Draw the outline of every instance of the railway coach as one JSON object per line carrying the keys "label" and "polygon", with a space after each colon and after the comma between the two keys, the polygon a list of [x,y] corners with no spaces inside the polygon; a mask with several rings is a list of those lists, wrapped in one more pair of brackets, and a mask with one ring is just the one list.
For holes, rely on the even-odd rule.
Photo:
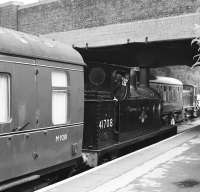
{"label": "railway coach", "polygon": [[184,84],[179,80],[174,78],[162,76],[156,76],[155,78],[150,80],[150,86],[159,94],[161,99],[162,99],[163,104],[162,117],[163,121],[167,124],[174,124],[179,121],[182,121],[188,119],[188,117],[196,117],[197,115],[197,89],[198,88],[193,85],[188,85]]}
{"label": "railway coach", "polygon": [[84,96],[84,63],[79,53],[69,46],[52,41],[40,38],[11,30],[0,28],[0,124],[0,151],[1,155],[0,162],[0,181],[1,185],[0,189],[5,189],[13,185],[22,183],[36,179],[52,170],[57,170],[75,165],[81,157],[82,148],[83,130]]}

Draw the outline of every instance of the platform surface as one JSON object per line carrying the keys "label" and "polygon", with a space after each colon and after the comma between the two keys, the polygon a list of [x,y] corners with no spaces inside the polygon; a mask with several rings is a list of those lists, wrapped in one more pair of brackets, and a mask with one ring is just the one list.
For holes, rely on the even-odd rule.
{"label": "platform surface", "polygon": [[200,126],[196,126],[196,127],[181,133],[165,140],[132,153],[112,161],[70,178],[37,191],[40,192],[60,192],[64,191],[75,192],[147,192],[175,192],[179,191],[188,192],[200,192]]}
{"label": "platform surface", "polygon": [[[141,176],[133,180],[127,185],[115,191],[118,192],[175,192],[179,191],[180,192],[200,192],[200,135],[196,136],[187,142],[178,147],[153,160],[158,162],[158,165],[148,172]],[[162,159],[167,158],[167,161],[163,162]],[[156,163],[154,162],[148,162],[151,163]]]}

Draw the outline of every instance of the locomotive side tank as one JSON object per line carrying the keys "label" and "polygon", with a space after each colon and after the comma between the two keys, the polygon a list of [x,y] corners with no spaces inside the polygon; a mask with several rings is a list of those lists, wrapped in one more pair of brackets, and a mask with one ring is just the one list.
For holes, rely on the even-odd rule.
{"label": "locomotive side tank", "polygon": [[[0,162],[0,183],[6,182],[11,183],[16,179],[26,178],[29,180],[36,178],[45,173],[50,171],[52,166],[54,171],[64,167],[68,167],[77,163],[81,155],[83,131],[84,97],[84,71],[83,69],[85,65],[79,53],[75,50],[63,44],[14,31],[6,29],[0,28],[0,101],[1,105],[0,110],[0,151],[1,155]],[[28,178],[32,175],[36,176]]]}

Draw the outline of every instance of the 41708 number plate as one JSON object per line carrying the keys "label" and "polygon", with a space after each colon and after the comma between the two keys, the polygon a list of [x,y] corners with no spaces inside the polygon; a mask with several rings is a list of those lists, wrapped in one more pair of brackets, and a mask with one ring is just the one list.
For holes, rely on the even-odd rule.
{"label": "41708 number plate", "polygon": [[113,127],[113,119],[111,118],[107,119],[104,119],[99,121],[99,128],[102,129],[109,128]]}

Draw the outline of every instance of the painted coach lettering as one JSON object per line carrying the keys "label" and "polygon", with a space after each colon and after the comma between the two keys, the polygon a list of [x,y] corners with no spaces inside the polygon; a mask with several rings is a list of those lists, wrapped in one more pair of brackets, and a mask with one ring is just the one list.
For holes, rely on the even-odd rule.
{"label": "painted coach lettering", "polygon": [[60,142],[65,141],[67,140],[68,136],[67,134],[62,134],[64,135],[60,135],[56,136],[56,142]]}

